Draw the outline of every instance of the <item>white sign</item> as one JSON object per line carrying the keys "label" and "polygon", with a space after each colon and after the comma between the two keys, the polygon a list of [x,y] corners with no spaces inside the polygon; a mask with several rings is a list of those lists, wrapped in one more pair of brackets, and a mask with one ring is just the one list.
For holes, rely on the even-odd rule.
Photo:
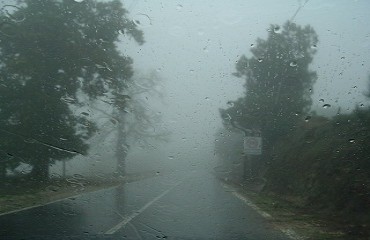
{"label": "white sign", "polygon": [[246,136],[248,137],[244,137],[244,153],[248,155],[260,155],[262,152],[262,138],[260,137],[252,137]]}

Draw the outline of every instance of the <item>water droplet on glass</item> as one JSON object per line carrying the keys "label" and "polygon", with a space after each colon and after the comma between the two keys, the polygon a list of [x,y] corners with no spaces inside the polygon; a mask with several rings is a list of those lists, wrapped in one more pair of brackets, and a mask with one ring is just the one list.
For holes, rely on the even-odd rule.
{"label": "water droplet on glass", "polygon": [[0,32],[1,34],[6,36],[8,37],[12,37],[16,35],[16,33],[15,29],[16,29],[13,23],[7,22],[3,22],[1,23],[0,24]]}
{"label": "water droplet on glass", "polygon": [[292,67],[296,67],[297,66],[297,62],[293,61],[291,62],[290,63],[291,68]]}
{"label": "water droplet on glass", "polygon": [[26,138],[28,139],[24,139],[24,142],[29,143],[36,143],[37,141],[36,140],[31,138]]}
{"label": "water droplet on glass", "polygon": [[234,102],[230,101],[228,101],[227,104],[231,107],[235,106],[234,105]]}
{"label": "water droplet on glass", "polygon": [[307,116],[305,119],[306,123],[307,122],[311,119],[311,116]]}
{"label": "water droplet on glass", "polygon": [[317,47],[317,45],[315,44],[311,46],[312,49],[316,49]]}
{"label": "water droplet on glass", "polygon": [[360,107],[364,107],[364,104],[360,104]]}
{"label": "water droplet on glass", "polygon": [[277,33],[281,33],[281,28],[279,26],[275,26],[277,27],[274,27],[274,32]]}
{"label": "water droplet on glass", "polygon": [[259,58],[257,61],[261,63],[263,60],[264,59]]}
{"label": "water droplet on glass", "polygon": [[73,98],[67,95],[66,95],[62,97],[61,96],[60,100],[66,103],[70,103],[71,104],[76,103],[76,99]]}
{"label": "water droplet on glass", "polygon": [[80,3],[84,1],[85,0],[74,0],[75,2]]}
{"label": "water droplet on glass", "polygon": [[25,16],[24,15],[20,15],[18,11],[21,10],[19,7],[12,5],[4,5],[1,9],[2,13],[3,11],[7,17],[11,20],[15,22],[21,22],[25,20]]}
{"label": "water droplet on glass", "polygon": [[176,7],[177,10],[181,10],[183,7],[184,6],[180,4],[179,3]]}
{"label": "water droplet on glass", "polygon": [[199,36],[203,36],[205,34],[204,30],[198,30],[198,34]]}
{"label": "water droplet on glass", "polygon": [[146,14],[142,13],[137,13],[132,20],[133,23],[139,27],[143,28],[150,27],[152,25],[152,21],[150,17]]}
{"label": "water droplet on glass", "polygon": [[192,75],[194,72],[194,70],[192,69],[190,70],[189,70]]}
{"label": "water droplet on glass", "polygon": [[320,99],[319,102],[324,102],[324,99]]}
{"label": "water droplet on glass", "polygon": [[210,100],[210,98],[209,97],[205,97],[205,100]]}
{"label": "water droplet on glass", "polygon": [[326,108],[330,108],[332,106],[329,104],[324,104],[322,107],[326,109]]}
{"label": "water droplet on glass", "polygon": [[343,60],[346,58],[343,56],[340,58]]}
{"label": "water droplet on glass", "polygon": [[173,160],[174,158],[174,156],[168,156],[168,159]]}
{"label": "water droplet on glass", "polygon": [[89,113],[85,112],[81,112],[81,115],[88,116],[89,116]]}
{"label": "water droplet on glass", "polygon": [[83,175],[79,174],[73,174],[73,178],[77,180],[81,180],[79,181],[84,180],[85,180],[85,177]]}
{"label": "water droplet on glass", "polygon": [[350,144],[351,143],[355,143],[355,139],[349,139]]}
{"label": "water droplet on glass", "polygon": [[251,44],[250,47],[253,48],[254,46],[254,44]]}

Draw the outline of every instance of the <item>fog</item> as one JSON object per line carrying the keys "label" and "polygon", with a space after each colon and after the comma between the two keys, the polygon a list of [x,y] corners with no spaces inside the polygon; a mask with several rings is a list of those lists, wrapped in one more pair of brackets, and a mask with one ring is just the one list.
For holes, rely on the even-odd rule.
{"label": "fog", "polygon": [[[127,163],[127,172],[154,171],[168,171],[188,169],[196,169],[202,166],[209,169],[218,164],[214,152],[215,132],[222,126],[218,108],[226,108],[226,102],[242,96],[244,80],[231,75],[235,70],[235,64],[241,55],[250,56],[250,48],[255,43],[257,38],[266,38],[269,24],[282,24],[294,16],[299,6],[303,6],[294,17],[294,22],[300,25],[311,25],[319,35],[318,51],[310,68],[318,73],[318,78],[313,90],[313,101],[312,110],[323,116],[334,116],[340,106],[342,113],[351,112],[356,105],[366,104],[363,94],[367,86],[367,78],[370,67],[370,32],[367,25],[369,21],[368,11],[370,4],[367,0],[352,1],[342,0],[321,1],[313,0],[307,2],[292,0],[282,2],[273,0],[257,1],[199,1],[195,0],[181,1],[154,1],[128,0],[123,2],[130,16],[144,33],[145,43],[141,47],[123,35],[118,47],[121,51],[133,58],[136,73],[155,71],[162,80],[164,95],[162,101],[149,97],[148,102],[153,110],[161,114],[163,123],[172,133],[168,142],[153,142],[149,144],[138,144],[131,146]],[[92,147],[89,155],[67,163],[70,172],[86,171],[86,174],[114,171],[115,167],[114,152],[114,136],[109,136],[97,147]],[[319,99],[323,99],[332,107],[324,109]],[[61,162],[53,170],[60,173]]]}

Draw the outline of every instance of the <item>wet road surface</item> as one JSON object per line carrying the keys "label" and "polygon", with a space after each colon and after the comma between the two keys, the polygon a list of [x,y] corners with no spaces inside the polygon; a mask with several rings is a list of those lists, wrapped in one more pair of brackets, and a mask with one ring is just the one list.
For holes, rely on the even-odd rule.
{"label": "wet road surface", "polygon": [[144,239],[248,239],[252,240],[265,239],[289,239],[274,228],[268,221],[238,198],[228,189],[222,186],[221,182],[208,172],[192,172],[190,173],[173,173],[142,180],[111,188],[81,195],[27,210],[0,216],[0,239]]}

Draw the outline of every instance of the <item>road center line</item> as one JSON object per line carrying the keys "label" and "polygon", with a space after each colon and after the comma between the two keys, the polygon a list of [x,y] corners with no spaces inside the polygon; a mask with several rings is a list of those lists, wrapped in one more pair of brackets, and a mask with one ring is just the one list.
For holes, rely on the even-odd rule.
{"label": "road center line", "polygon": [[166,190],[156,197],[146,204],[140,209],[137,211],[126,217],[120,222],[116,225],[104,233],[109,235],[113,234],[126,225],[136,217],[157,201],[167,194],[172,190],[183,182],[184,181],[180,181],[180,182]]}

